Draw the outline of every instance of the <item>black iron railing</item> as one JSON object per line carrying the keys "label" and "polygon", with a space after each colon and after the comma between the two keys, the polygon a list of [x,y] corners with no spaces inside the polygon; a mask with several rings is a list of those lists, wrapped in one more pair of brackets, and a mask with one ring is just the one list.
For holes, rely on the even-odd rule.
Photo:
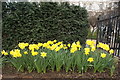
{"label": "black iron railing", "polygon": [[106,43],[110,45],[110,48],[114,49],[114,55],[120,57],[120,14],[119,10],[120,9],[116,10],[113,12],[106,15],[101,15],[103,16],[99,17],[97,24],[98,29],[97,32],[97,43],[100,42]]}

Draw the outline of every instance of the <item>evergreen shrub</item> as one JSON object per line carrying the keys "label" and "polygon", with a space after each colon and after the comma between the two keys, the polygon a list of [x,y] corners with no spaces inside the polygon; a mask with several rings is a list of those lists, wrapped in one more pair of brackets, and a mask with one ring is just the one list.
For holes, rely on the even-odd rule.
{"label": "evergreen shrub", "polygon": [[87,13],[86,9],[79,6],[73,5],[68,4],[70,3],[64,2],[60,3],[54,2],[43,2],[39,3],[35,2],[32,3],[28,2],[17,2],[19,3],[13,2],[3,2],[2,5],[2,20],[3,25],[2,30],[2,44],[3,49],[9,50],[10,49],[15,48],[18,43],[21,42],[35,43],[40,42],[45,42],[49,40],[53,40],[56,39],[59,41],[64,41],[65,43],[69,43],[80,40],[82,45],[83,44],[84,44],[86,40],[88,27]]}

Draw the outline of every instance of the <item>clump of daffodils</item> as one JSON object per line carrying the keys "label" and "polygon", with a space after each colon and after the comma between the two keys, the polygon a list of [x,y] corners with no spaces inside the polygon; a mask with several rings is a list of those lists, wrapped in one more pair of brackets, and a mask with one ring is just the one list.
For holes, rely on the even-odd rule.
{"label": "clump of daffodils", "polygon": [[8,53],[4,50],[0,52],[3,54],[1,55],[8,55]]}
{"label": "clump of daffodils", "polygon": [[15,50],[10,51],[10,53],[13,57],[17,58],[18,57],[22,57],[22,54],[21,54],[19,49],[15,49]]}
{"label": "clump of daffodils", "polygon": [[[113,49],[110,49],[109,45],[108,45],[104,43],[99,42],[97,45],[96,42],[92,40],[87,40],[86,42],[86,46],[82,46],[80,42],[81,41],[74,42],[70,44],[71,43],[66,44],[65,45],[63,41],[58,42],[57,40],[53,40],[53,41],[50,40],[48,41],[44,43],[31,44],[22,42],[18,44],[18,48],[10,51],[2,50],[1,53],[3,55],[14,65],[17,69],[22,71],[25,69],[26,69],[30,72],[33,70],[37,70],[38,74],[40,72],[46,72],[46,71],[48,67],[50,71],[51,69],[53,72],[55,68],[58,71],[60,71],[61,68],[64,68],[66,71],[67,72],[70,70],[74,70],[74,68],[77,68],[79,72],[86,72],[86,71],[90,65],[91,66],[94,68],[94,72],[98,71],[102,71],[107,68],[110,67],[109,69],[112,69],[110,66],[112,63],[113,65],[113,57],[111,54],[115,53]],[[114,70],[110,70],[112,71]],[[110,64],[107,64],[108,63]],[[106,67],[107,66],[109,67]]]}
{"label": "clump of daffodils", "polygon": [[29,45],[30,44],[26,43],[22,42],[24,43],[20,43],[17,45],[21,48],[19,49],[23,49]]}
{"label": "clump of daffodils", "polygon": [[[79,41],[75,42],[77,43],[73,42],[71,45],[71,47],[70,52],[73,53],[78,50],[80,50],[81,46]],[[67,45],[70,47],[70,44]]]}
{"label": "clump of daffodils", "polygon": [[[8,54],[12,55],[12,56],[17,58],[18,57],[22,57],[22,53],[27,55],[27,54],[31,53],[32,55],[33,56],[37,56],[35,55],[41,54],[41,55],[43,58],[46,57],[47,53],[45,52],[39,52],[35,51],[41,49],[39,48],[44,48],[57,52],[62,49],[69,49],[70,53],[75,53],[75,52],[80,50],[82,47],[80,43],[80,41],[74,42],[72,44],[68,43],[70,44],[63,44],[63,42],[57,42],[57,40],[53,40],[55,41],[48,41],[45,43],[32,44],[26,43],[23,42],[18,44],[18,46],[20,49],[11,50],[9,53],[4,50],[0,52],[4,55],[10,55]],[[91,40],[87,40],[86,42],[86,46],[87,45],[90,47],[85,47],[84,49],[84,53],[85,55],[89,55],[91,53],[89,52],[94,52],[96,49],[96,42]],[[107,51],[111,54],[115,52],[114,51],[113,49],[110,49],[109,45],[99,42],[99,44],[97,44],[97,48],[102,48],[102,49]],[[105,53],[101,53],[101,56],[99,57],[105,58],[106,56],[106,54]],[[27,51],[21,52],[21,50],[26,50],[24,49],[28,48],[29,52]],[[91,61],[90,62],[94,61],[93,60]],[[89,61],[89,59],[87,60]],[[90,59],[91,60],[91,57]]]}

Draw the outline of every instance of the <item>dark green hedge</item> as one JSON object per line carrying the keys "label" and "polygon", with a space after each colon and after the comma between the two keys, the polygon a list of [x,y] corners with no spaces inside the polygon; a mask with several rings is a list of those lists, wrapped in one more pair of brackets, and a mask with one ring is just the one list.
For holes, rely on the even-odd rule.
{"label": "dark green hedge", "polygon": [[41,42],[45,42],[49,40],[53,40],[56,39],[60,41],[64,41],[66,43],[70,43],[75,41],[80,40],[82,44],[84,44],[87,36],[88,24],[87,15],[87,11],[83,8],[79,7],[81,6],[70,5],[67,3],[55,3],[51,2],[33,3],[26,2],[12,3],[7,3],[3,2],[2,5],[3,13],[2,11],[3,29],[2,27],[3,31],[3,43],[3,49],[11,49],[15,47],[19,42],[25,42],[34,43]]}

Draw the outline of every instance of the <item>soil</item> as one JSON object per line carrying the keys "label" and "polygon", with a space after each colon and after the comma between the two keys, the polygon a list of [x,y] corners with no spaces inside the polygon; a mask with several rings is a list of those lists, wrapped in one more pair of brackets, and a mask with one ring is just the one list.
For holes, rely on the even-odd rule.
{"label": "soil", "polygon": [[30,80],[37,80],[35,79],[41,80],[39,79],[46,80],[54,80],[59,79],[68,80],[66,79],[71,80],[71,79],[73,80],[77,80],[75,79],[80,80],[85,80],[83,79],[88,80],[88,79],[91,80],[120,80],[120,59],[119,62],[118,62],[116,70],[113,76],[110,76],[110,75],[109,71],[108,71],[101,73],[93,73],[93,71],[89,71],[85,73],[81,74],[76,72],[72,73],[74,72],[70,72],[66,73],[65,71],[55,72],[57,71],[51,72],[53,71],[47,71],[47,73],[39,73],[35,72],[35,71],[31,73],[25,72],[17,72],[17,70],[11,66],[10,65],[8,66],[4,66],[2,70],[2,77],[3,79],[1,80],[7,80],[5,79],[11,80],[9,79],[16,80],[20,79],[24,80],[22,79],[27,80],[27,79]]}

